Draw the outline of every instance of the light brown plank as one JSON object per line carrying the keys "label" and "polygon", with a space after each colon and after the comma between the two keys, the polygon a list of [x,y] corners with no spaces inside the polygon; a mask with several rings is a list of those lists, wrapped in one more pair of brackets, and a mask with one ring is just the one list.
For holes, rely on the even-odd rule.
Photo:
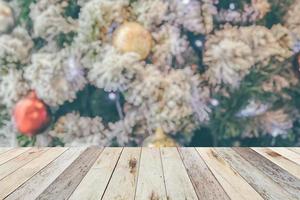
{"label": "light brown plank", "polygon": [[101,198],[110,179],[113,172],[118,161],[123,148],[105,148],[95,163],[92,167],[79,185],[73,193],[70,198],[70,200],[84,200],[82,199],[96,200],[101,199]]}
{"label": "light brown plank", "polygon": [[272,149],[264,148],[251,148],[255,151],[271,161],[287,171],[298,178],[299,180],[300,178],[300,166],[293,162],[287,158],[278,153],[271,150]]}
{"label": "light brown plank", "polygon": [[1,180],[21,167],[25,165],[34,159],[38,157],[48,150],[48,148],[31,148],[31,149],[8,161],[0,166],[0,180]]}
{"label": "light brown plank", "polygon": [[275,152],[276,152],[292,161],[298,164],[299,166],[300,164],[300,155],[286,148],[281,147],[278,147],[274,148],[269,148],[272,150]]}
{"label": "light brown plank", "polygon": [[214,149],[210,148],[196,148],[200,155],[208,166],[212,172],[224,189],[230,198],[235,200],[246,199],[252,200],[257,199],[263,199],[240,175],[240,174],[229,165]]}
{"label": "light brown plank", "polygon": [[0,199],[3,199],[25,182],[30,179],[30,178],[41,170],[46,166],[52,161],[60,155],[67,149],[63,148],[52,148],[47,151],[40,156],[35,159],[34,159],[29,163],[20,168],[0,181],[0,186],[1,190],[0,195]]}
{"label": "light brown plank", "polygon": [[186,169],[193,184],[199,199],[208,200],[220,199],[224,200],[229,199],[228,195],[225,192],[219,183],[209,169],[203,160],[199,155],[195,148],[178,148],[179,151]]}
{"label": "light brown plank", "polygon": [[300,147],[294,147],[290,148],[287,148],[290,150],[298,154],[300,154]]}
{"label": "light brown plank", "polygon": [[175,199],[187,199],[191,200],[198,199],[198,198],[195,191],[193,186],[181,159],[178,151],[177,148],[162,148],[161,153],[165,183],[167,194],[168,199],[174,200]]}
{"label": "light brown plank", "polygon": [[60,200],[67,199],[72,194],[75,189],[79,184],[85,175],[86,175],[90,168],[94,163],[102,151],[102,149],[100,148],[88,148],[58,177],[55,180],[51,185],[47,187],[47,189],[36,199],[44,199],[46,200],[51,199]]}
{"label": "light brown plank", "polygon": [[0,155],[0,165],[1,165],[6,162],[25,152],[29,150],[31,148],[15,148],[17,149],[12,149],[5,152]]}
{"label": "light brown plank", "polygon": [[239,154],[245,159],[262,172],[291,194],[298,195],[300,190],[300,180],[285,170],[269,160],[256,152],[253,150],[249,148],[234,148],[235,151]]}
{"label": "light brown plank", "polygon": [[138,181],[136,191],[136,195],[135,199],[142,200],[167,200],[167,197],[164,182],[162,166],[160,154],[160,150],[157,148],[143,148],[142,150],[141,157],[139,173]]}
{"label": "light brown plank", "polygon": [[228,163],[230,164],[230,166],[236,170],[264,199],[277,199],[279,200],[284,199],[293,200],[299,199],[297,194],[291,194],[288,192],[282,187],[275,182],[271,178],[267,176],[243,158],[237,153],[233,150],[229,148],[217,148],[216,150],[221,157]]}
{"label": "light brown plank", "polygon": [[112,199],[121,200],[129,200],[134,199],[137,180],[140,160],[141,148],[124,148],[118,163],[113,174],[105,192],[102,199],[105,200],[114,200]]}
{"label": "light brown plank", "polygon": [[71,148],[67,150],[61,155],[56,159],[54,160],[47,166],[35,175],[29,180],[6,198],[6,200],[14,200],[35,199],[54,181],[70,164],[74,162],[74,160],[87,148]]}
{"label": "light brown plank", "polygon": [[6,147],[8,148],[4,147],[6,148],[0,148],[0,155],[5,152],[6,152],[11,149],[13,148]]}

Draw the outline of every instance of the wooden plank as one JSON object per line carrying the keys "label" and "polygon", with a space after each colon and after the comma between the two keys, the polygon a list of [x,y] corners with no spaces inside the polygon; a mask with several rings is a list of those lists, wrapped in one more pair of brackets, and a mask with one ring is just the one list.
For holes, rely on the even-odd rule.
{"label": "wooden plank", "polygon": [[191,181],[189,177],[181,159],[178,151],[177,148],[162,148],[161,151],[162,162],[165,181],[165,183],[167,194],[168,199],[190,199],[188,200],[198,199],[198,198]]}
{"label": "wooden plank", "polygon": [[72,194],[75,189],[79,184],[85,175],[86,175],[90,168],[94,163],[102,151],[102,149],[100,148],[88,148],[59,176],[57,177],[53,183],[49,186],[47,188],[37,199],[46,199],[44,200],[51,199],[60,200],[67,199]]}
{"label": "wooden plank", "polygon": [[135,199],[144,200],[150,200],[148,199],[155,200],[167,200],[167,197],[164,182],[162,166],[160,152],[161,151],[157,148],[143,148],[142,150],[141,157],[139,173]]}
{"label": "wooden plank", "polygon": [[74,160],[87,148],[71,148],[67,150],[61,155],[47,166],[35,175],[28,181],[7,197],[6,200],[16,200],[31,199],[35,199],[54,181],[70,164],[74,162]]}
{"label": "wooden plank", "polygon": [[7,176],[21,167],[25,165],[34,159],[38,157],[48,150],[48,148],[32,148],[27,151],[21,154],[13,159],[10,160],[0,166],[0,180],[1,180]]}
{"label": "wooden plank", "polygon": [[286,148],[282,148],[279,147],[275,148],[269,148],[272,150],[275,152],[276,152],[292,161],[298,164],[299,166],[300,164],[300,155]]}
{"label": "wooden plank", "polygon": [[0,155],[3,153],[8,151],[9,150],[13,148],[6,147],[8,148],[4,147],[4,148],[0,148]]}
{"label": "wooden plank", "polygon": [[84,199],[95,200],[101,199],[102,196],[110,179],[113,172],[121,154],[123,148],[105,148],[95,163],[92,167],[79,185],[73,193],[69,199],[72,200],[80,200]]}
{"label": "wooden plank", "polygon": [[291,148],[287,148],[290,150],[298,154],[300,154],[300,147],[295,147]]}
{"label": "wooden plank", "polygon": [[118,163],[113,174],[105,192],[102,199],[105,200],[120,200],[122,199],[127,200],[134,199],[137,180],[140,160],[141,148],[124,148]]}
{"label": "wooden plank", "polygon": [[12,149],[1,154],[0,157],[0,165],[1,165],[6,162],[25,152],[29,150],[31,148],[15,148],[17,149]]}
{"label": "wooden plank", "polygon": [[196,148],[178,148],[179,151],[184,164],[190,178],[194,186],[196,192],[199,199],[205,199],[209,200],[220,199],[224,200],[229,199],[228,195],[226,194],[224,190],[214,176],[198,153],[195,149]]}
{"label": "wooden plank", "polygon": [[271,178],[267,176],[258,169],[252,165],[233,150],[229,148],[219,148],[216,150],[221,157],[225,159],[226,162],[230,164],[230,166],[236,170],[264,199],[279,199],[277,200],[286,199],[290,200],[295,199],[293,200],[299,199],[300,196],[296,193],[297,194],[291,194],[288,192],[282,187],[275,182]]}
{"label": "wooden plank", "polygon": [[200,155],[208,166],[212,172],[224,189],[230,198],[239,200],[242,199],[247,199],[251,200],[256,199],[263,199],[240,175],[240,174],[229,165],[214,149],[208,148],[196,148]]}
{"label": "wooden plank", "polygon": [[20,168],[0,181],[0,186],[1,190],[0,195],[0,199],[3,199],[15,190],[21,185],[28,180],[34,175],[41,170],[60,155],[67,149],[63,148],[51,148],[40,156],[35,159],[34,159],[29,163]]}
{"label": "wooden plank", "polygon": [[253,150],[249,148],[234,148],[235,151],[239,154],[245,159],[262,172],[291,194],[298,195],[300,190],[300,180],[285,170],[269,160],[256,152]]}
{"label": "wooden plank", "polygon": [[293,162],[287,158],[286,158],[280,154],[271,150],[272,149],[264,148],[251,148],[255,151],[271,161],[287,171],[298,178],[299,180],[300,178],[300,166]]}

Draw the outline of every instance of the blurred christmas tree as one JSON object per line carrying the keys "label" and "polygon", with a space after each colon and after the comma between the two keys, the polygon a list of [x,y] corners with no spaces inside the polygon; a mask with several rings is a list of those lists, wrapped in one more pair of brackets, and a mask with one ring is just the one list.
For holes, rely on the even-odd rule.
{"label": "blurred christmas tree", "polygon": [[171,146],[175,145],[190,146],[291,146],[300,145],[300,55],[300,0],[101,0],[1,0],[0,8],[0,146],[30,146],[34,145],[47,146],[63,145],[67,146],[88,145],[113,146]]}

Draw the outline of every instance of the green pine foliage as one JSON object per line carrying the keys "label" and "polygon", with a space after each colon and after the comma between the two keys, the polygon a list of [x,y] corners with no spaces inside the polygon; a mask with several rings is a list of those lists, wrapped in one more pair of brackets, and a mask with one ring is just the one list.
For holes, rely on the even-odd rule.
{"label": "green pine foliage", "polygon": [[[242,138],[241,135],[246,126],[251,123],[251,119],[246,117],[244,118],[238,117],[237,114],[252,99],[271,104],[274,108],[284,106],[288,106],[291,110],[300,108],[300,84],[286,90],[282,91],[292,97],[290,100],[283,99],[281,95],[263,91],[260,85],[274,74],[278,74],[283,70],[287,62],[292,62],[292,58],[280,64],[271,61],[269,66],[262,68],[254,67],[252,71],[247,75],[241,84],[240,88],[236,90],[230,90],[228,87],[229,95],[225,96],[221,94],[214,94],[214,99],[218,100],[219,105],[213,108],[211,115],[211,119],[207,126],[201,127],[196,131],[191,146],[209,146],[213,145],[224,146],[232,146],[236,145],[243,146],[293,146],[299,141],[300,133],[300,121],[296,121],[293,129],[287,136],[283,138],[279,136],[274,138],[269,135],[259,135],[253,138]],[[71,103],[66,103],[59,108],[55,113],[54,120],[71,111],[78,111],[83,116],[101,116],[106,121],[116,121],[120,119],[114,103],[107,100],[107,93],[88,85],[83,91],[79,92],[76,100]],[[275,24],[283,22],[283,17],[293,0],[270,0],[271,5],[271,11],[257,24],[269,27]],[[29,32],[32,28],[32,21],[29,16],[30,8],[30,4],[38,0],[18,0],[22,10],[16,24],[25,24]],[[71,17],[77,20],[80,8],[76,0],[69,0],[69,4],[64,13],[65,17]],[[242,9],[244,3],[250,3],[252,0],[220,0],[218,9],[228,9],[231,3],[235,4],[236,9]],[[60,33],[56,39],[58,46],[62,47],[72,42],[77,33],[72,32],[68,34]],[[18,136],[18,140],[21,146],[33,146],[36,140],[35,137],[31,138],[24,136]],[[34,38],[35,45],[34,49],[38,50],[45,45],[46,41],[40,38]],[[52,146],[63,146],[63,143],[58,139],[54,139]],[[0,114],[0,124],[7,117]],[[279,65],[275,67],[272,65]]]}

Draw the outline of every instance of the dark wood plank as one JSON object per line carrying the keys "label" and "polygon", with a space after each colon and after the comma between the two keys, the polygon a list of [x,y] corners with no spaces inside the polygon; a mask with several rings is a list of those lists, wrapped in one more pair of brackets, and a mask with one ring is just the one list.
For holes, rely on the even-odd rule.
{"label": "dark wood plank", "polygon": [[[22,185],[16,190],[7,197],[6,196],[6,200],[20,200],[29,199],[27,200],[36,199],[62,172],[73,162],[86,148],[70,148],[43,169],[36,174],[29,180]],[[39,165],[42,165],[41,164],[39,160]],[[51,150],[54,149],[53,147]]]}
{"label": "dark wood plank", "polygon": [[70,196],[76,188],[87,173],[98,157],[102,151],[102,149],[98,148],[88,148],[57,178],[37,199],[43,200],[47,200],[51,199],[56,200],[63,200],[69,198]]}
{"label": "dark wood plank", "polygon": [[282,155],[268,148],[250,148],[252,149],[256,152],[263,156],[274,163],[287,171],[299,179],[300,179],[300,166],[294,162],[290,160]]}
{"label": "dark wood plank", "polygon": [[293,194],[291,194],[285,190],[279,185],[275,182],[269,177],[263,173],[258,169],[247,161],[236,152],[233,150],[229,148],[216,148],[216,150],[220,156],[236,170],[264,199],[275,199],[279,200],[286,199],[292,200],[299,199],[300,196]]}
{"label": "dark wood plank", "polygon": [[269,177],[290,193],[296,195],[298,195],[300,190],[300,180],[285,170],[269,160],[264,157],[253,150],[249,148],[234,148],[234,150],[250,163]]}
{"label": "dark wood plank", "polygon": [[105,190],[120,157],[121,151],[122,153],[123,148],[119,148],[113,147],[115,148],[105,148],[87,174],[78,186],[70,197],[69,200],[81,200],[85,199],[92,200],[97,200],[101,198]]}
{"label": "dark wood plank", "polygon": [[208,200],[220,199],[224,200],[229,199],[228,195],[226,194],[224,190],[214,176],[198,153],[194,148],[178,148],[179,151],[184,164],[188,174],[194,186],[196,192],[199,199]]}
{"label": "dark wood plank", "polygon": [[221,157],[215,149],[211,148],[196,148],[196,149],[214,175],[218,181],[222,186],[226,192],[230,199],[235,200],[252,200],[256,199],[259,200],[263,200],[262,196],[238,173],[238,171],[233,168],[225,159]]}

